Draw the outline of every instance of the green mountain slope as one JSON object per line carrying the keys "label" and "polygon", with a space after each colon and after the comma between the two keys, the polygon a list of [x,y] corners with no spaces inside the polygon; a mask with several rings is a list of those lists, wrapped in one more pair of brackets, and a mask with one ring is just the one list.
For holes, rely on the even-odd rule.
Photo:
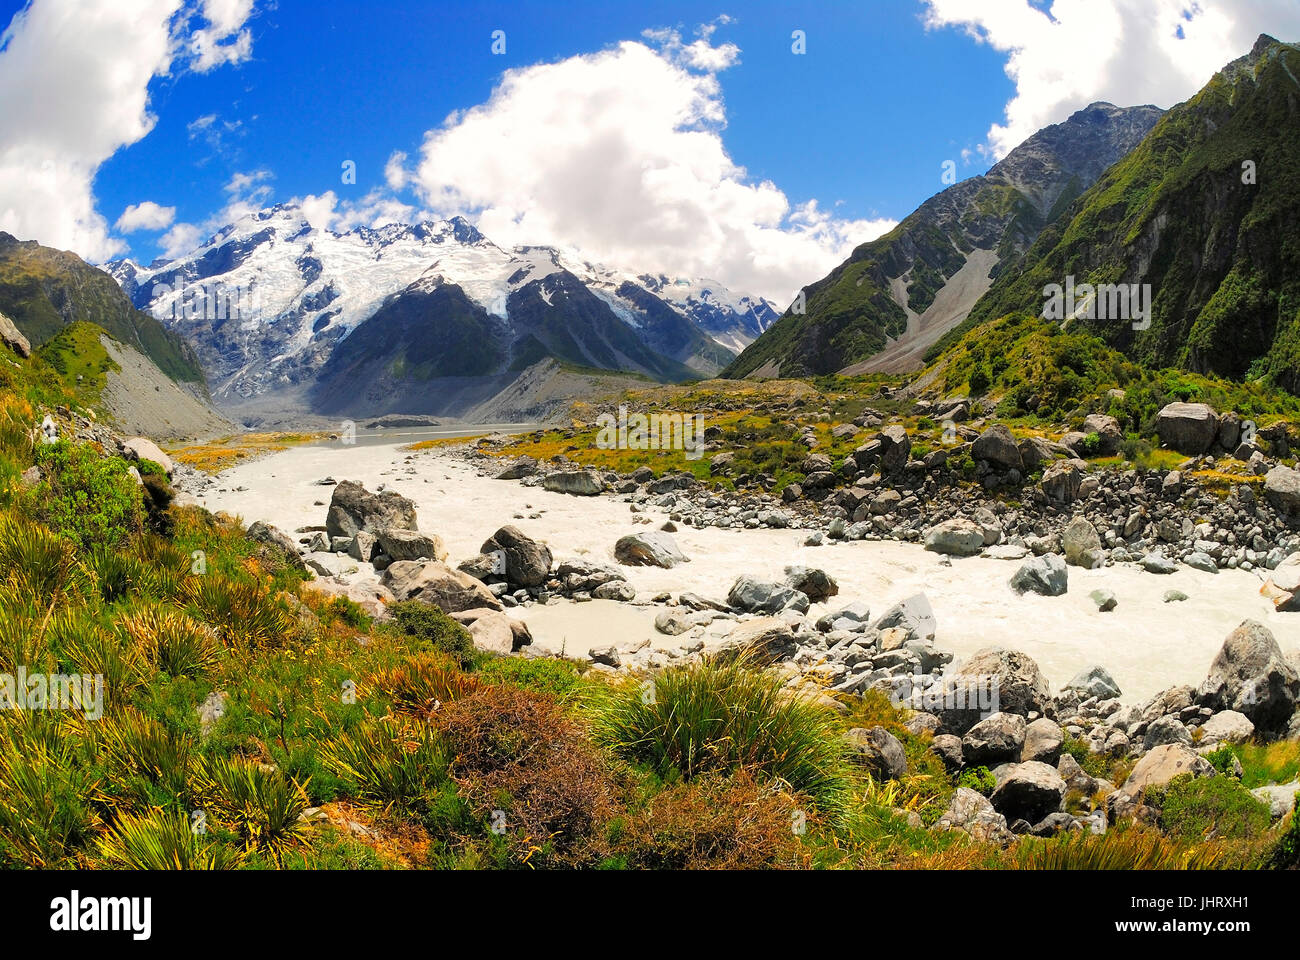
{"label": "green mountain slope", "polygon": [[36,348],[49,342],[72,323],[93,323],[104,329],[110,336],[144,354],[174,381],[202,386],[204,381],[196,355],[183,338],[166,330],[158,320],[134,308],[126,295],[110,275],[82,261],[76,254],[45,247],[33,241],[20,241],[0,231],[0,311],[9,316]]}
{"label": "green mountain slope", "polygon": [[1151,284],[1150,328],[1136,330],[1132,321],[1083,317],[1073,320],[1135,360],[1152,366],[1169,365],[1235,379],[1264,378],[1293,392],[1300,390],[1300,79],[1300,49],[1263,36],[1249,55],[1229,65],[1192,99],[1171,109],[1143,142],[1078,200],[1067,217],[1043,232],[1015,270],[1005,272],[974,308],[965,324],[930,351],[935,358],[967,328],[1015,311],[1042,311],[1046,286],[1065,282]]}
{"label": "green mountain slope", "polygon": [[[920,340],[914,355],[898,355],[895,365],[899,370],[918,365],[925,347],[962,320],[1006,262],[1014,262],[1044,229],[1111,165],[1140,142],[1162,113],[1152,106],[1123,109],[1099,102],[1032,136],[984,175],[960,182],[928,200],[889,234],[863,245],[827,277],[805,288],[806,311],[801,315],[789,310],[723,372],[728,377],[759,375],[803,376],[833,373],[873,357],[899,338]],[[942,299],[942,311],[926,313]]]}

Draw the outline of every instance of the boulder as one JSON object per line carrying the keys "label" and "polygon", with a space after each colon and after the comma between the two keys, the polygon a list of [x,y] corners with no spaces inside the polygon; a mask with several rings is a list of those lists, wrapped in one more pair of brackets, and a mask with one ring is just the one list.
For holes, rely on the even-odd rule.
{"label": "boulder", "polygon": [[127,460],[134,461],[149,460],[161,466],[169,478],[173,475],[174,465],[170,457],[166,454],[154,443],[146,438],[140,437],[134,437],[123,442],[123,451]]}
{"label": "boulder", "polygon": [[536,474],[539,467],[538,461],[531,456],[523,455],[496,475],[496,479],[509,480],[521,479]]}
{"label": "boulder", "polygon": [[248,527],[245,536],[250,540],[272,551],[297,570],[306,572],[307,568],[292,539],[277,528],[261,521],[256,521]]}
{"label": "boulder", "polygon": [[723,649],[729,652],[754,656],[761,662],[773,662],[786,659],[795,654],[797,647],[791,623],[778,617],[765,617],[739,623],[726,638]]}
{"label": "boulder", "polygon": [[1268,806],[1272,819],[1277,820],[1282,818],[1295,809],[1297,796],[1300,795],[1300,781],[1294,781],[1288,784],[1263,786],[1251,791],[1255,798]]}
{"label": "boulder", "polygon": [[1216,441],[1219,433],[1219,417],[1208,404],[1175,402],[1167,405],[1157,413],[1156,431],[1165,445],[1181,453],[1192,455],[1200,455],[1206,453]]}
{"label": "boulder", "polygon": [[526,535],[512,524],[499,529],[482,546],[481,553],[488,554],[499,552],[504,555],[506,580],[511,584],[527,587],[536,587],[545,583],[550,573],[553,558],[549,547]]}
{"label": "boulder", "polygon": [[1148,751],[1156,747],[1172,744],[1182,744],[1190,747],[1194,741],[1190,731],[1176,716],[1163,716],[1155,720],[1148,725],[1143,736],[1143,749]]}
{"label": "boulder", "polygon": [[1026,734],[1026,722],[1024,717],[1014,714],[996,713],[976,724],[966,733],[962,740],[963,760],[967,766],[983,765],[991,768],[999,764],[1019,760]]}
{"label": "boulder", "polygon": [[983,460],[1002,470],[1023,470],[1023,463],[1017,443],[1007,426],[1003,424],[995,424],[984,431],[973,443],[971,454],[976,460]]}
{"label": "boulder", "polygon": [[0,313],[0,340],[20,357],[27,358],[31,356],[31,346],[27,338],[19,331],[14,323],[2,313]]}
{"label": "boulder", "polygon": [[1105,557],[1102,547],[1101,539],[1092,523],[1082,516],[1076,516],[1065,528],[1061,535],[1066,564],[1092,569],[1103,565]]}
{"label": "boulder", "polygon": [[622,602],[630,602],[636,598],[636,589],[625,580],[607,581],[595,587],[590,593],[593,598],[599,600],[612,600]]}
{"label": "boulder", "polygon": [[877,779],[898,779],[907,773],[906,755],[903,746],[893,735],[880,726],[874,726],[870,728],[854,728],[849,730],[846,736],[851,752],[857,756]]}
{"label": "boulder", "polygon": [[344,481],[334,487],[326,520],[326,531],[329,536],[355,537],[360,530],[375,534],[387,530],[419,530],[414,502],[392,490],[386,490],[378,494],[372,493],[359,483]]}
{"label": "boulder", "polygon": [[888,609],[873,625],[874,630],[883,631],[898,627],[905,629],[911,639],[926,642],[934,640],[937,629],[937,622],[928,598],[923,594],[916,594]]}
{"label": "boulder", "polygon": [[1020,819],[1032,824],[1039,822],[1049,815],[1059,810],[1067,789],[1065,781],[1054,767],[1038,761],[1026,761],[1008,769],[990,798],[993,807],[1011,822]]}
{"label": "boulder", "polygon": [[596,496],[604,490],[604,482],[599,476],[584,470],[575,471],[560,471],[548,474],[543,479],[543,488],[548,491],[580,496]]}
{"label": "boulder", "polygon": [[392,528],[378,531],[375,538],[381,552],[394,561],[405,560],[425,560],[446,561],[448,553],[440,537],[406,529]]}
{"label": "boulder", "polygon": [[942,522],[931,528],[926,532],[924,544],[926,550],[948,555],[963,556],[973,556],[979,554],[984,548],[984,532],[979,526],[964,518],[954,518]]}
{"label": "boulder", "polygon": [[1011,587],[1018,595],[1029,592],[1052,597],[1064,595],[1068,589],[1068,573],[1066,563],[1059,555],[1047,554],[1028,561],[1019,568],[1009,581]]}
{"label": "boulder", "polygon": [[477,608],[450,614],[453,619],[465,626],[474,642],[476,649],[504,655],[512,653],[532,643],[532,636],[526,625],[510,618],[499,611],[485,608]]}
{"label": "boulder", "polygon": [[1198,691],[1198,701],[1214,710],[1233,710],[1246,716],[1264,733],[1279,733],[1285,731],[1300,698],[1300,677],[1295,666],[1285,658],[1272,632],[1256,621],[1245,621],[1229,635],[1211,667],[1207,678]]}
{"label": "boulder", "polygon": [[1155,747],[1139,760],[1122,786],[1122,792],[1135,799],[1143,789],[1155,786],[1163,786],[1178,776],[1189,774],[1195,777],[1213,776],[1216,772],[1209,761],[1198,755],[1189,747],[1183,744],[1175,743]]}
{"label": "boulder", "polygon": [[742,576],[733,583],[728,595],[728,602],[731,607],[749,613],[777,613],[791,608],[801,613],[808,611],[809,599],[805,594],[786,585],[762,581]]}
{"label": "boulder", "polygon": [[988,798],[967,787],[958,787],[951,799],[948,807],[931,829],[938,830],[957,830],[965,833],[975,840],[981,842],[1008,843],[1014,839],[1008,828],[1005,817],[996,811]]}
{"label": "boulder", "polygon": [[1200,727],[1201,737],[1199,743],[1205,745],[1220,743],[1242,743],[1251,739],[1255,732],[1255,725],[1245,715],[1233,710],[1224,710],[1213,715]]}
{"label": "boulder", "polygon": [[901,471],[906,465],[910,457],[911,447],[911,441],[905,429],[900,426],[887,426],[878,437],[882,473],[895,473]]}
{"label": "boulder", "polygon": [[626,565],[645,566],[655,566],[668,569],[688,561],[687,557],[681,552],[672,536],[668,533],[661,531],[649,531],[621,537],[615,544],[614,555],[617,561]]}
{"label": "boulder", "polygon": [[1032,712],[1046,715],[1051,704],[1051,697],[1047,682],[1035,661],[1025,653],[993,647],[979,650],[956,671],[957,677],[987,677],[994,683],[998,701],[995,709],[1025,716]]}
{"label": "boulder", "polygon": [[379,551],[377,536],[367,531],[359,531],[353,538],[341,538],[350,540],[347,552],[350,557],[362,562],[371,562],[376,556]]}
{"label": "boulder", "polygon": [[1300,513],[1300,471],[1279,465],[1268,471],[1265,476],[1264,493],[1266,498],[1273,506],[1287,513]]}
{"label": "boulder", "polygon": [[1123,433],[1117,419],[1111,416],[1099,414],[1093,414],[1086,417],[1083,426],[1083,432],[1087,435],[1096,434],[1101,442],[1097,452],[1102,456],[1111,456],[1118,452],[1123,438]]}
{"label": "boulder", "polygon": [[804,594],[813,602],[822,602],[839,593],[838,583],[823,570],[799,565],[785,567],[786,578],[784,584]]}
{"label": "boulder", "polygon": [[1270,572],[1260,592],[1271,601],[1279,612],[1300,612],[1300,552],[1289,556]]}
{"label": "boulder", "polygon": [[1061,503],[1072,503],[1078,499],[1084,475],[1084,471],[1080,461],[1068,460],[1051,464],[1044,472],[1040,486],[1043,492],[1050,500]]}
{"label": "boulder", "polygon": [[437,606],[449,614],[479,608],[502,610],[502,604],[482,582],[467,574],[435,561],[423,564],[413,561],[399,561],[390,565],[384,572],[381,583],[392,592],[398,601],[417,600]]}
{"label": "boulder", "polygon": [[1121,691],[1116,681],[1104,667],[1094,666],[1084,670],[1077,674],[1067,683],[1064,689],[1068,691],[1077,691],[1083,699],[1095,697],[1101,700],[1114,699],[1121,696]]}
{"label": "boulder", "polygon": [[1027,725],[1025,729],[1024,743],[1019,760],[1024,761],[1040,761],[1054,766],[1058,764],[1065,738],[1064,731],[1056,722],[1048,718],[1040,717]]}

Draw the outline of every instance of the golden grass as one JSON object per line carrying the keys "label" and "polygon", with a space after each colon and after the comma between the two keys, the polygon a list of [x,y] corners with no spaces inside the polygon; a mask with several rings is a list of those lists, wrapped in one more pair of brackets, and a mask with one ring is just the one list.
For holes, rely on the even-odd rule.
{"label": "golden grass", "polygon": [[324,433],[294,433],[273,432],[232,435],[206,443],[170,449],[166,451],[173,460],[207,473],[216,473],[241,463],[252,460],[296,446],[325,439],[328,435]]}

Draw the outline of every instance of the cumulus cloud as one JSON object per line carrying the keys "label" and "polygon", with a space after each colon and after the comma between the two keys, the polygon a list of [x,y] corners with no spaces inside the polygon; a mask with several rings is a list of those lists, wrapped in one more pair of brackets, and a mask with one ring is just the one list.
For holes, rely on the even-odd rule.
{"label": "cumulus cloud", "polygon": [[165,229],[174,222],[176,211],[176,207],[164,207],[152,201],[145,201],[127,206],[115,224],[115,229],[123,233],[130,233],[142,230],[156,231]]}
{"label": "cumulus cloud", "polygon": [[[687,44],[676,30],[658,31],[598,53],[507,71],[485,104],[451,114],[441,126],[427,133],[410,182],[425,206],[439,216],[465,215],[498,244],[540,243],[566,246],[588,260],[674,275],[714,277],[728,285],[787,302],[801,286],[826,273],[859,244],[894,226],[893,221],[842,220],[809,203],[797,207],[772,181],[756,181],[728,155],[721,136],[727,116],[717,73],[736,62],[740,51],[731,44],[713,45],[711,24]],[[405,180],[404,159],[390,162],[389,184]]]}
{"label": "cumulus cloud", "polygon": [[320,195],[310,195],[294,202],[301,207],[304,218],[313,229],[337,232],[346,232],[358,226],[368,226],[374,228],[393,223],[407,223],[418,219],[419,213],[415,207],[404,203],[381,189],[374,189],[367,194],[359,201],[341,201],[332,190]]}
{"label": "cumulus cloud", "polygon": [[101,261],[122,252],[126,244],[111,235],[107,220],[96,208],[92,182],[101,164],[118,150],[140,140],[152,130],[156,120],[149,108],[149,81],[184,70],[208,70],[235,57],[215,50],[238,45],[243,22],[251,12],[253,0],[131,0],[36,0],[16,15],[0,38],[0,228],[17,236],[72,250],[92,261]]}
{"label": "cumulus cloud", "polygon": [[258,169],[252,171],[235,173],[223,188],[226,198],[223,207],[200,224],[185,222],[177,223],[159,239],[163,258],[171,259],[190,253],[223,226],[264,208],[271,198],[273,192],[270,182],[274,177],[268,169]]}
{"label": "cumulus cloud", "polygon": [[1006,71],[1017,91],[1006,107],[1005,122],[993,124],[988,134],[987,150],[999,159],[1043,126],[1064,120],[1072,112],[1100,99],[1124,106],[1152,103],[1167,108],[1193,95],[1225,64],[1248,52],[1261,32],[1286,40],[1300,39],[1300,5],[1293,0],[1055,0],[1048,6],[1021,0],[986,0],[978,5],[965,0],[922,0],[927,28],[955,27],[1006,55]]}

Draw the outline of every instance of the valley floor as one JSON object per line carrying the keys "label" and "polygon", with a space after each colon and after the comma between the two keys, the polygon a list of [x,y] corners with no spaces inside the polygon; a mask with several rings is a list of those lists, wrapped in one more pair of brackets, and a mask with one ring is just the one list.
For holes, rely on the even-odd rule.
{"label": "valley floor", "polygon": [[[1300,627],[1259,595],[1260,578],[1253,572],[1225,569],[1214,575],[1182,566],[1173,575],[1157,576],[1127,564],[1092,570],[1071,567],[1069,593],[1063,597],[1017,596],[1006,584],[1020,562],[975,557],[946,559],[912,543],[870,540],[806,548],[806,531],[697,529],[683,525],[674,537],[691,562],[669,570],[650,567],[622,567],[640,599],[691,591],[722,601],[738,575],[779,580],[786,564],[822,567],[838,581],[841,593],[827,604],[813,604],[810,617],[857,600],[868,603],[875,614],[917,592],[928,596],[938,621],[937,645],[961,660],[984,646],[1003,646],[1030,654],[1056,690],[1082,669],[1100,664],[1119,682],[1125,702],[1140,702],[1171,685],[1200,683],[1227,635],[1246,618],[1266,624],[1288,654],[1300,648]],[[549,544],[557,560],[574,556],[611,564],[613,545],[620,536],[657,527],[668,517],[655,506],[634,515],[621,497],[575,497],[478,475],[472,465],[442,449],[413,453],[396,444],[345,446],[327,443],[299,447],[226,470],[199,500],[208,509],[268,522],[287,532],[323,524],[333,487],[318,485],[326,477],[360,482],[372,491],[384,483],[416,502],[421,530],[438,534],[448,547],[452,566],[478,553],[481,544],[500,527],[511,522],[536,539]],[[559,598],[508,612],[527,623],[538,646],[580,657],[592,648],[647,640],[657,647],[676,648],[687,638],[658,634],[653,623],[661,605],[594,600],[582,604]],[[1088,594],[1099,587],[1112,591],[1120,601],[1115,611],[1100,613]],[[354,569],[359,565],[345,556],[315,554],[330,570]],[[734,624],[720,619],[707,629],[705,643],[721,640]],[[1190,598],[1181,604],[1162,601],[1168,590],[1180,590]],[[378,582],[366,564],[347,579]]]}

